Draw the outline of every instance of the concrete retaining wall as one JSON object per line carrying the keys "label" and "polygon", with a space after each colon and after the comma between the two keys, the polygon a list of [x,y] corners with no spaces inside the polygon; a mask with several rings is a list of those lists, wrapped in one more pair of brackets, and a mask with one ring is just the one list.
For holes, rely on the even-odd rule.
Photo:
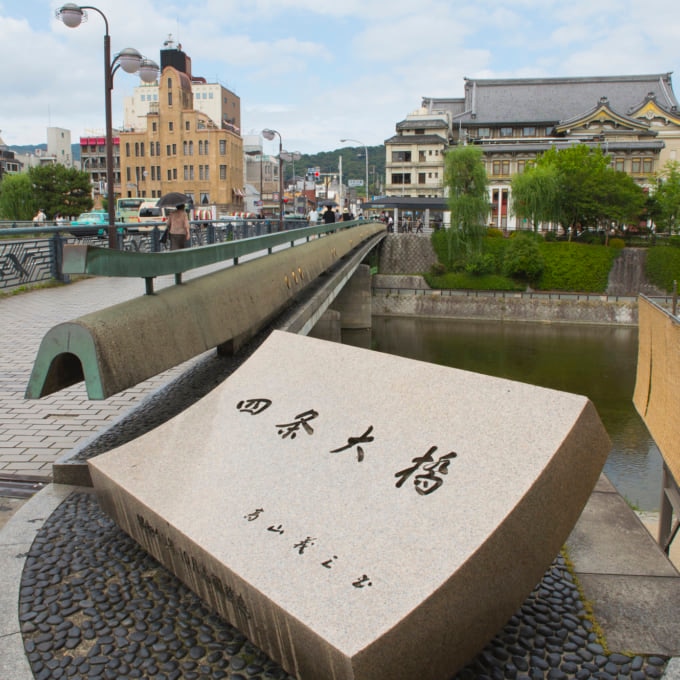
{"label": "concrete retaining wall", "polygon": [[447,291],[415,292],[374,290],[373,301],[373,314],[377,316],[413,316],[437,318],[485,319],[504,321],[530,321],[552,323],[619,325],[637,326],[638,320],[638,308],[636,299],[619,300],[593,297],[558,299],[552,296],[536,294],[498,295],[480,293],[475,295],[455,294],[450,296]]}

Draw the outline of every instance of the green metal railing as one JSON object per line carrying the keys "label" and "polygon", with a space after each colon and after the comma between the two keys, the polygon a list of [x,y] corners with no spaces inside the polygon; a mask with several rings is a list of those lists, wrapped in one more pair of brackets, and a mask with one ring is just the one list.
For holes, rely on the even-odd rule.
{"label": "green metal railing", "polygon": [[193,269],[230,260],[237,265],[240,257],[266,250],[269,255],[275,247],[287,244],[294,248],[296,241],[308,242],[310,239],[346,229],[359,229],[363,226],[376,224],[365,220],[331,223],[324,224],[210,245],[158,253],[131,252],[85,245],[68,245],[64,247],[63,272],[67,274],[83,274],[119,277],[138,277],[146,279],[146,294],[153,294],[153,278],[174,273],[176,284],[181,283],[182,273]]}

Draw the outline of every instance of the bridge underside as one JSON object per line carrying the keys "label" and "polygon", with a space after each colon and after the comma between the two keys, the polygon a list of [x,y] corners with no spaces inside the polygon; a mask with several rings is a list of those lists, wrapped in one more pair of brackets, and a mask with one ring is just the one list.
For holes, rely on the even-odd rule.
{"label": "bridge underside", "polygon": [[[383,225],[367,225],[328,235],[297,246],[164,289],[153,295],[146,295],[55,326],[43,338],[26,391],[26,398],[39,398],[85,380],[89,399],[104,399],[213,348],[227,352],[241,345],[313,287],[316,291],[314,298],[291,315],[288,331],[306,334],[331,303],[363,258],[384,236]],[[328,275],[331,285],[313,286],[317,278]]]}

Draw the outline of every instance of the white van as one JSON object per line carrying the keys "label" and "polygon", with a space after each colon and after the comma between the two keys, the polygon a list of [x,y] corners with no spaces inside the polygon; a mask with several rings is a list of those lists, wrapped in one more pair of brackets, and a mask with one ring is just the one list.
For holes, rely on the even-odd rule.
{"label": "white van", "polygon": [[146,201],[141,204],[138,211],[137,222],[140,223],[163,223],[167,221],[168,214],[174,209],[166,207],[161,208],[156,205],[156,202]]}

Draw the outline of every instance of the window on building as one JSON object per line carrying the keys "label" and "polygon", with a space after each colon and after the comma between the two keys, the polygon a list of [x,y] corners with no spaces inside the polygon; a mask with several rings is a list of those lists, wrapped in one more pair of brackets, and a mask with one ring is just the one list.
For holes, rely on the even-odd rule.
{"label": "window on building", "polygon": [[167,85],[168,89],[171,89],[172,87],[172,78],[170,77],[168,77],[167,81]]}
{"label": "window on building", "polygon": [[203,180],[204,179],[203,172],[203,167],[205,167],[201,164],[199,164],[199,180]]}
{"label": "window on building", "polygon": [[140,144],[140,156],[143,157],[145,156],[145,144],[146,143],[142,142]]}
{"label": "window on building", "polygon": [[172,172],[173,176],[173,179],[176,180],[178,175],[177,174],[177,168],[173,168]]}
{"label": "window on building", "polygon": [[492,166],[492,173],[494,176],[503,175],[510,175],[510,161],[498,161],[493,161]]}
{"label": "window on building", "polygon": [[153,122],[152,123],[152,131],[155,132],[157,131],[157,122],[155,121]]}
{"label": "window on building", "polygon": [[168,123],[168,127],[169,131],[173,131],[174,129],[174,123],[173,121],[169,121]]}
{"label": "window on building", "polygon": [[130,158],[130,152],[131,150],[129,141],[128,143],[127,141],[125,146],[126,152],[126,157]]}
{"label": "window on building", "polygon": [[195,175],[194,171],[194,167],[192,164],[189,169],[189,176],[190,180],[194,180]]}
{"label": "window on building", "polygon": [[192,156],[193,156],[193,141],[190,141],[189,144],[189,155]]}
{"label": "window on building", "polygon": [[126,181],[131,181],[131,169],[132,168],[128,167],[126,169]]}
{"label": "window on building", "polygon": [[623,172],[625,171],[625,159],[623,158],[615,158],[613,162],[613,166],[616,171]]}
{"label": "window on building", "polygon": [[177,148],[176,143],[173,143],[172,146],[172,154],[175,155],[177,154]]}
{"label": "window on building", "polygon": [[198,155],[203,155],[203,141],[201,140],[199,140],[198,145]]}
{"label": "window on building", "polygon": [[648,174],[652,173],[653,165],[653,160],[650,158],[644,158],[643,161],[643,172],[647,174]]}
{"label": "window on building", "polygon": [[188,155],[188,142],[189,141],[185,140],[183,142],[183,155]]}
{"label": "window on building", "polygon": [[425,184],[426,182],[426,173],[423,172],[418,174],[418,183],[421,184]]}
{"label": "window on building", "polygon": [[419,162],[425,162],[426,160],[426,152],[422,150],[420,150],[419,153]]}
{"label": "window on building", "polygon": [[631,170],[633,174],[639,174],[641,169],[641,159],[639,158],[632,158],[631,167],[632,165]]}
{"label": "window on building", "polygon": [[513,128],[511,127],[501,127],[499,132],[501,137],[512,137],[513,135]]}
{"label": "window on building", "polygon": [[392,162],[411,162],[411,151],[392,151]]}
{"label": "window on building", "polygon": [[518,160],[517,163],[517,173],[520,174],[524,173],[526,169],[526,161],[524,160]]}
{"label": "window on building", "polygon": [[222,180],[226,180],[227,178],[227,166],[225,165],[220,165],[219,168],[219,179]]}
{"label": "window on building", "polygon": [[210,204],[209,193],[205,192],[201,192],[200,195],[200,201],[201,205],[206,205]]}
{"label": "window on building", "polygon": [[152,141],[150,144],[149,151],[150,149],[150,156],[155,156],[155,145]]}
{"label": "window on building", "polygon": [[221,139],[223,140],[219,140],[219,151],[220,155],[225,155],[226,153],[226,140]]}
{"label": "window on building", "polygon": [[392,173],[392,184],[403,185],[407,184],[411,184],[411,177],[410,173]]}
{"label": "window on building", "polygon": [[210,141],[206,140],[204,142],[204,154],[207,155],[208,155],[209,151],[209,142]]}
{"label": "window on building", "polygon": [[213,99],[214,98],[214,94],[212,91],[208,93],[208,95],[209,99]]}
{"label": "window on building", "polygon": [[169,143],[166,147],[166,155],[169,156],[171,155],[171,146]]}
{"label": "window on building", "polygon": [[536,128],[532,126],[528,126],[523,128],[523,132],[522,133],[524,137],[532,137],[536,136]]}
{"label": "window on building", "polygon": [[168,181],[171,181],[172,179],[172,173],[171,169],[168,169],[167,172],[167,177]]}
{"label": "window on building", "polygon": [[168,93],[168,106],[172,106],[173,103],[172,98],[172,93],[170,90]]}
{"label": "window on building", "polygon": [[491,132],[489,127],[480,127],[478,130],[478,137],[481,138],[488,138],[491,136]]}
{"label": "window on building", "polygon": [[189,169],[187,165],[184,165],[183,168],[183,178],[186,182],[189,178]]}
{"label": "window on building", "polygon": [[134,145],[135,153],[135,157],[138,157],[139,155],[139,143],[137,142],[136,141]]}
{"label": "window on building", "polygon": [[190,131],[190,121],[185,121],[185,129],[186,131]]}

